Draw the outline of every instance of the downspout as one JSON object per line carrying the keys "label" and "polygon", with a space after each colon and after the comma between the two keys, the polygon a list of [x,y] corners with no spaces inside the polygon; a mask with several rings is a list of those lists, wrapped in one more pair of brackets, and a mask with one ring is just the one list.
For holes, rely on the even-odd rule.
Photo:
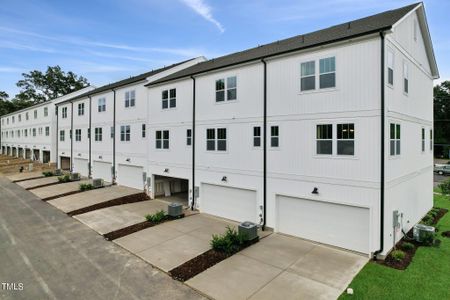
{"label": "downspout", "polygon": [[70,171],[72,174],[73,170],[73,139],[74,135],[73,126],[73,103],[71,100],[71,136],[70,134],[71,142],[71,154],[70,159]]}
{"label": "downspout", "polygon": [[55,112],[56,110],[56,169],[59,169],[59,154],[58,150],[59,144],[59,106],[56,105]]}
{"label": "downspout", "polygon": [[380,120],[381,124],[380,128],[381,132],[380,148],[380,249],[373,253],[374,259],[377,259],[377,255],[384,251],[384,211],[385,177],[385,66],[384,68],[385,60],[385,39],[384,32],[382,31],[380,32],[381,44],[381,60],[380,64],[381,78],[380,93],[381,91],[381,118]]}
{"label": "downspout", "polygon": [[92,148],[92,142],[91,144],[93,132],[92,131],[92,101],[91,96],[88,96],[89,100],[89,141],[89,164],[88,177],[91,178],[92,178],[92,154],[91,156]]}
{"label": "downspout", "polygon": [[116,90],[113,89],[112,92],[113,90],[113,167],[112,184],[115,184],[116,182]]}
{"label": "downspout", "polygon": [[262,230],[265,231],[266,221],[266,214],[267,192],[267,65],[266,61],[262,58],[262,62],[264,66],[263,92],[263,217]]}
{"label": "downspout", "polygon": [[195,123],[196,97],[196,84],[195,77],[191,75],[191,79],[193,80],[193,94],[192,121],[192,193],[191,210],[194,210],[195,206],[195,154]]}

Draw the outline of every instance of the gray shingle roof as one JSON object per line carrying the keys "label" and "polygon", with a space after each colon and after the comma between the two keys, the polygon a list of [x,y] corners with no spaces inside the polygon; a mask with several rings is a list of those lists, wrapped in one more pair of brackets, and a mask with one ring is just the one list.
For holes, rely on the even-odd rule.
{"label": "gray shingle roof", "polygon": [[348,39],[370,34],[389,29],[397,22],[409,12],[421,3],[417,3],[397,9],[388,11],[360,19],[334,26],[321,30],[289,38],[228,55],[205,61],[145,85],[148,86],[202,73],[230,66],[237,64],[244,63],[272,56],[283,54],[288,52],[295,51]]}

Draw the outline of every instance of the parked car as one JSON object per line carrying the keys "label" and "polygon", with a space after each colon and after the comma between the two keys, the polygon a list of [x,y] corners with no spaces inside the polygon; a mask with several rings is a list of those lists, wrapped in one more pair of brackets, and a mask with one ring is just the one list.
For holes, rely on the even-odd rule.
{"label": "parked car", "polygon": [[434,172],[440,175],[450,175],[450,165],[435,165],[434,168]]}

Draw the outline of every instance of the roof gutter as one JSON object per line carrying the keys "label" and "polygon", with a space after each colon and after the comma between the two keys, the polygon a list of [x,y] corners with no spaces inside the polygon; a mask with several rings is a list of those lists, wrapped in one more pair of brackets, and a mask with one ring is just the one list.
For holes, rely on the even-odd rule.
{"label": "roof gutter", "polygon": [[385,66],[384,68],[385,60],[385,40],[384,31],[380,31],[381,46],[380,67],[380,89],[381,111],[380,128],[381,132],[380,145],[380,243],[380,249],[373,253],[374,259],[377,259],[377,255],[384,251],[384,217],[385,183]]}

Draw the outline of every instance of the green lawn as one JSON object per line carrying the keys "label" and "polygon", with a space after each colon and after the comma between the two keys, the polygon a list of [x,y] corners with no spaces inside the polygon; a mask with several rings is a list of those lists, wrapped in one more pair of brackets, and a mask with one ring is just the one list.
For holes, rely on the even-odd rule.
{"label": "green lawn", "polygon": [[[450,299],[450,238],[445,238],[440,235],[441,232],[450,230],[450,211],[441,219],[436,227],[439,228],[438,238],[442,241],[440,248],[428,247],[419,247],[411,263],[406,270],[402,271],[386,267],[372,262],[368,263],[354,279],[350,285],[354,290],[354,295],[348,295],[344,293],[339,299],[430,299]],[[434,195],[434,206],[437,207],[450,209],[450,196]]]}

